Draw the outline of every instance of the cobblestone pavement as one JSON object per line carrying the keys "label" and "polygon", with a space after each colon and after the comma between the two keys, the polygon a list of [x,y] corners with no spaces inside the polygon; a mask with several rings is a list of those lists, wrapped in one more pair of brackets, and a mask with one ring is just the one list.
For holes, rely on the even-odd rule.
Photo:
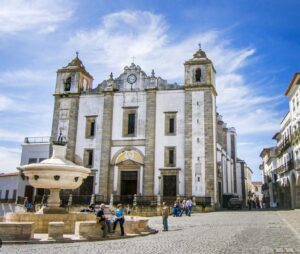
{"label": "cobblestone pavement", "polygon": [[169,232],[162,232],[161,217],[155,217],[150,219],[150,223],[151,227],[158,229],[159,233],[143,237],[106,241],[74,243],[53,244],[11,245],[2,246],[0,253],[41,253],[45,254],[56,253],[120,253],[124,254],[169,253],[225,253],[300,253],[300,210],[293,211],[229,211],[199,214],[194,214],[190,217],[184,217],[176,218],[170,217],[169,222]]}

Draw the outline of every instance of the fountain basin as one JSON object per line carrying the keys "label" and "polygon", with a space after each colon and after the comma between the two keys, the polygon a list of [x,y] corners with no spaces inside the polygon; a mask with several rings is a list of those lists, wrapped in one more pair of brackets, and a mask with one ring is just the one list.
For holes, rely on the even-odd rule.
{"label": "fountain basin", "polygon": [[40,163],[29,164],[21,167],[25,175],[29,178],[29,182],[32,186],[36,188],[53,189],[75,189],[79,187],[84,179],[91,173],[90,169],[77,165],[70,161],[65,159],[66,151],[67,147],[59,145],[53,145],[53,154],[51,158],[45,160]]}

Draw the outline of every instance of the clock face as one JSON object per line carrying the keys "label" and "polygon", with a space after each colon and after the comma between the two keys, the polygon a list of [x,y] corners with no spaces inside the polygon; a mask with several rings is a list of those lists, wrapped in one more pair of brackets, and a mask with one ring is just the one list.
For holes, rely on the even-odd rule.
{"label": "clock face", "polygon": [[130,74],[127,78],[128,83],[132,84],[136,82],[137,78],[134,74]]}

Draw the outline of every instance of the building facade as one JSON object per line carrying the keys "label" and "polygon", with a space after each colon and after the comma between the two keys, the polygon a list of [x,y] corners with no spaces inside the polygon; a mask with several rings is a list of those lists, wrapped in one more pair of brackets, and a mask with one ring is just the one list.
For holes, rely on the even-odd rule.
{"label": "building facade", "polygon": [[15,172],[11,173],[4,173],[0,174],[0,203],[3,202],[13,202],[16,200],[17,194],[17,190],[19,178],[19,174],[18,172]]}
{"label": "building facade", "polygon": [[124,68],[124,72],[116,78],[111,74],[109,79],[104,81],[93,89],[92,84],[93,78],[85,69],[78,56],[65,67],[58,70],[55,92],[55,101],[52,130],[52,136],[55,140],[61,133],[67,140],[67,158],[92,169],[94,180],[93,191],[107,197],[111,194],[126,195],[138,194],[148,196],[154,195],[173,196],[179,195],[196,196],[210,196],[213,203],[217,203],[216,158],[216,98],[215,71],[212,62],[207,57],[204,51],[199,49],[190,60],[185,61],[184,85],[170,84],[160,77],[156,77],[153,70],[149,77],[138,65],[132,64]]}
{"label": "building facade", "polygon": [[285,208],[300,208],[300,188],[299,186],[300,166],[300,107],[299,103],[300,97],[300,90],[299,86],[300,82],[300,73],[295,73],[287,89],[285,94],[288,98],[289,104],[289,111],[285,116],[280,124],[280,130],[272,137],[276,142],[276,146],[263,149],[261,156],[263,161],[261,167],[263,174],[263,179],[264,183],[262,187],[266,197],[270,197],[269,201],[271,206],[277,205],[278,207]]}

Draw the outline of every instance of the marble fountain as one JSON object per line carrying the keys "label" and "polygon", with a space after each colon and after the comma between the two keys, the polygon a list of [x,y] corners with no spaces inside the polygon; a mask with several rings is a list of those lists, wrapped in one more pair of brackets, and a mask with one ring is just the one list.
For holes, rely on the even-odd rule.
{"label": "marble fountain", "polygon": [[[60,207],[60,190],[65,189],[75,189],[79,187],[83,181],[90,173],[90,169],[77,165],[66,159],[66,143],[62,142],[55,142],[53,145],[53,154],[51,158],[38,163],[25,165],[21,167],[24,173],[28,178],[31,185],[36,188],[50,189],[47,206],[43,207],[36,213],[26,212],[8,213],[5,217],[5,221],[0,223],[0,238],[4,241],[26,240],[29,241],[33,239],[35,234],[48,234],[48,238],[54,240],[63,239],[63,234],[69,234],[74,235],[79,239],[96,239],[101,238],[100,229],[100,224],[96,222],[96,216],[92,213],[69,212],[64,208]],[[125,232],[136,234],[147,232],[154,232],[148,226],[148,219],[141,217],[126,217]]]}

